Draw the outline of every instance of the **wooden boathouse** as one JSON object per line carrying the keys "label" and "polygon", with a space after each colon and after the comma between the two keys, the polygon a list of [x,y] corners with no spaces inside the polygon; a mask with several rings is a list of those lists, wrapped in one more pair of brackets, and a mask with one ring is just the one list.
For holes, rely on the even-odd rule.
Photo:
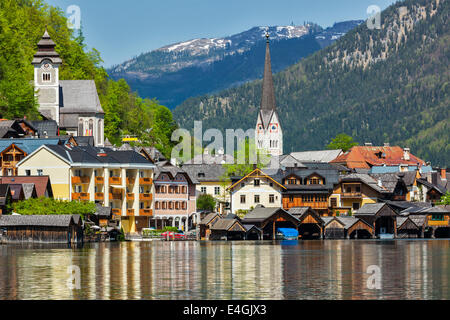
{"label": "wooden boathouse", "polygon": [[224,218],[226,219],[219,219],[212,225],[210,229],[211,231],[209,239],[212,240],[245,240],[246,236],[246,230],[245,228],[238,219],[230,219]]}
{"label": "wooden boathouse", "polygon": [[83,241],[83,234],[81,218],[70,215],[35,215],[31,216],[13,215],[4,215],[0,217],[0,236],[2,243],[22,243],[26,242],[35,243],[75,243]]}
{"label": "wooden boathouse", "polygon": [[355,213],[355,217],[363,220],[373,227],[375,232],[375,236],[380,237],[380,235],[391,235],[394,239],[397,235],[397,223],[396,219],[398,215],[388,204],[384,203],[374,203],[372,204],[366,204],[362,207]]}
{"label": "wooden boathouse", "polygon": [[294,207],[289,210],[289,213],[295,217],[299,220],[298,233],[299,231],[299,238],[304,239],[321,239],[323,235],[323,231],[324,221],[317,212],[310,207]]}

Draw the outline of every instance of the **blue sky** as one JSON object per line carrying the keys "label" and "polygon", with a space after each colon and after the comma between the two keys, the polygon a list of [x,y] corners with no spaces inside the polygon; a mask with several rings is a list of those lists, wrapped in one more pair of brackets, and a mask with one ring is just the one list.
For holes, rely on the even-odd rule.
{"label": "blue sky", "polygon": [[331,26],[334,22],[357,19],[367,19],[367,6],[376,5],[383,9],[396,1],[392,0],[209,0],[45,0],[49,4],[59,7],[65,12],[70,5],[76,5],[80,7],[83,30],[88,47],[94,47],[100,51],[106,67],[120,63],[141,53],[153,50],[169,44],[201,37],[207,38],[228,36],[249,29],[254,26],[263,26],[301,24],[305,21],[315,22],[324,27]]}

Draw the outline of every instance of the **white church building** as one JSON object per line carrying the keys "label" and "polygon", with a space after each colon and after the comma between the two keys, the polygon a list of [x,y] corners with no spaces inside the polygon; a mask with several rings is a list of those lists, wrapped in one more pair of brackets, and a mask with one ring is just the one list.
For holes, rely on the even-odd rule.
{"label": "white church building", "polygon": [[100,147],[104,146],[104,112],[101,106],[94,80],[59,80],[59,68],[63,62],[59,55],[55,50],[55,42],[50,38],[47,29],[38,44],[38,50],[34,56],[32,63],[34,67],[34,83],[35,93],[39,106],[39,111],[43,118],[49,120],[55,120],[61,130],[65,130],[69,135],[78,136],[90,136],[94,137],[94,145]]}
{"label": "white church building", "polygon": [[256,148],[272,156],[279,156],[283,155],[283,134],[279,118],[276,109],[276,104],[273,81],[271,66],[270,50],[269,45],[269,36],[267,36],[264,77],[263,82],[261,104],[258,115],[255,133]]}

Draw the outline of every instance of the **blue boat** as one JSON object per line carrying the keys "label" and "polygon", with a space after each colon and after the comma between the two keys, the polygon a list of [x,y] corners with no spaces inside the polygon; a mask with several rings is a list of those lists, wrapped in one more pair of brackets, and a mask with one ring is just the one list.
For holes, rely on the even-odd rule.
{"label": "blue boat", "polygon": [[276,238],[279,240],[297,240],[299,235],[298,230],[293,228],[278,228],[277,231]]}

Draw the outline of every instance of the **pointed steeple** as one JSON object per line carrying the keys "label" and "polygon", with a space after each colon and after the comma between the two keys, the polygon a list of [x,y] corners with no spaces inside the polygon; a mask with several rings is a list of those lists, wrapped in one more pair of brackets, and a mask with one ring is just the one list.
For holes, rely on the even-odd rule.
{"label": "pointed steeple", "polygon": [[34,65],[41,64],[43,60],[50,60],[54,64],[62,64],[62,60],[59,55],[55,50],[56,43],[51,39],[46,27],[44,34],[41,39],[37,44],[38,50],[34,56],[32,63]]}
{"label": "pointed steeple", "polygon": [[269,42],[269,35],[267,32],[266,37],[267,41],[266,42],[265,66],[264,72],[264,76],[262,90],[261,106],[261,110],[266,110],[270,111],[276,109],[276,105],[274,89],[271,65],[270,49]]}

